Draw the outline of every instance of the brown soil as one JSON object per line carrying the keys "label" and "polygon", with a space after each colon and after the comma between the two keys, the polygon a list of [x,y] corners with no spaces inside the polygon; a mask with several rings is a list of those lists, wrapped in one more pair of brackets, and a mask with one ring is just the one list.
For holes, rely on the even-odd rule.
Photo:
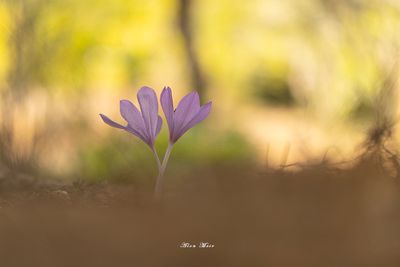
{"label": "brown soil", "polygon": [[[333,170],[325,167],[317,167],[296,173],[287,173],[280,171],[241,170],[237,168],[199,171],[179,186],[167,187],[163,200],[155,201],[150,193],[130,185],[117,185],[75,186],[55,188],[40,188],[25,190],[3,191],[0,196],[0,266],[89,266],[254,266],[400,266],[400,181],[372,164],[367,164],[344,171]],[[195,248],[179,248],[183,241],[198,246]],[[207,242],[215,247],[199,248],[199,242]]]}

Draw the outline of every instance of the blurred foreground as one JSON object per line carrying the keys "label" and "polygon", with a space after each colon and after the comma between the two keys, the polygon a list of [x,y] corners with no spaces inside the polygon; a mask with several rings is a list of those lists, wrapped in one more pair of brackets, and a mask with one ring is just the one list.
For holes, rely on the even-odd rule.
{"label": "blurred foreground", "polygon": [[[151,192],[130,186],[123,186],[114,184],[92,185],[76,184],[71,187],[38,187],[25,191],[3,191],[0,203],[0,252],[1,266],[146,266],[396,266],[400,264],[400,229],[400,180],[389,175],[387,171],[370,158],[345,171],[326,165],[307,168],[295,174],[281,171],[259,170],[234,166],[224,168],[200,169],[185,178],[186,182],[177,187],[168,187],[163,202],[154,202]],[[207,242],[214,244],[215,248],[179,248],[182,242],[192,243]]]}

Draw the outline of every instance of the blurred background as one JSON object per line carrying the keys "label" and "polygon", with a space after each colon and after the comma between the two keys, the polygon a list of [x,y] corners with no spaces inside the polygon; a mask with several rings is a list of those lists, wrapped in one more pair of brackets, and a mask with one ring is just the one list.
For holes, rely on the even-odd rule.
{"label": "blurred background", "polygon": [[[148,184],[156,171],[154,159],[147,147],[132,135],[110,128],[102,122],[98,114],[103,113],[120,122],[119,99],[130,99],[136,104],[136,92],[144,85],[154,88],[159,95],[164,86],[171,86],[176,101],[191,90],[198,90],[203,102],[213,100],[213,110],[208,119],[185,135],[175,146],[169,166],[170,172],[182,177],[201,166],[220,166],[240,163],[244,167],[252,165],[274,167],[290,163],[325,160],[338,161],[352,158],[371,127],[378,124],[395,125],[397,116],[400,34],[400,0],[260,0],[246,1],[178,0],[112,0],[0,0],[0,179],[15,177],[29,181],[41,179],[75,181],[80,180],[95,181],[112,180]],[[167,145],[167,128],[165,123],[156,146],[162,155]]]}

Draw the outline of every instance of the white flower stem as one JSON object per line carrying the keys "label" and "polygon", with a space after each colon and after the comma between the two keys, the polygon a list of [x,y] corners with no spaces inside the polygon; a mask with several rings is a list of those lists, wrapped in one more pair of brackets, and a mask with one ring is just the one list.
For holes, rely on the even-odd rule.
{"label": "white flower stem", "polygon": [[[167,164],[173,147],[173,144],[169,143],[169,144],[165,153],[164,158],[162,162],[162,164],[160,164],[160,160],[159,160],[158,156],[156,156],[158,163],[159,174],[158,175],[155,188],[155,197],[158,198],[161,196],[161,191],[162,191],[164,175]],[[157,154],[156,151],[155,154]]]}
{"label": "white flower stem", "polygon": [[152,151],[155,157],[157,165],[159,171],[160,173],[161,167],[162,166],[158,155],[154,147],[153,146]]}

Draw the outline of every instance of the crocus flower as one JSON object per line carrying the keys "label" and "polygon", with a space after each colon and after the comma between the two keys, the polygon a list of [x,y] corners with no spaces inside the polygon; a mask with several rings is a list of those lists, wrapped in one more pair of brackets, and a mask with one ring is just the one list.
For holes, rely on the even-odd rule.
{"label": "crocus flower", "polygon": [[192,92],[183,97],[175,110],[174,108],[171,89],[167,87],[162,90],[160,99],[161,105],[166,118],[169,130],[170,137],[170,143],[173,144],[184,134],[190,129],[205,119],[209,115],[211,108],[211,101],[200,107],[200,101],[198,93],[195,91]]}
{"label": "crocus flower", "polygon": [[169,87],[165,87],[161,94],[160,100],[162,108],[166,118],[169,129],[169,137],[170,141],[164,156],[161,166],[159,166],[159,176],[157,180],[155,191],[156,197],[160,195],[162,188],[164,174],[173,146],[180,137],[190,129],[205,119],[209,115],[211,108],[211,102],[210,102],[200,107],[200,101],[198,93],[194,91],[183,97],[175,110],[174,108],[171,89]]}
{"label": "crocus flower", "polygon": [[205,119],[211,111],[211,101],[201,107],[198,92],[192,92],[187,95],[181,100],[176,109],[174,109],[171,89],[167,87],[163,89],[160,100],[169,128],[169,137],[170,141],[162,162],[161,162],[154,146],[155,140],[161,129],[162,124],[162,120],[158,113],[158,103],[156,94],[153,89],[146,87],[142,87],[137,94],[138,101],[140,106],[141,112],[137,109],[133,103],[128,100],[120,100],[120,111],[121,115],[126,121],[128,125],[125,126],[113,121],[103,114],[99,114],[105,123],[113,127],[125,130],[138,137],[148,144],[155,156],[159,172],[155,188],[155,196],[159,197],[161,192],[164,174],[173,146],[179,138],[191,128]]}
{"label": "crocus flower", "polygon": [[156,94],[153,89],[146,87],[142,87],[137,94],[137,98],[140,106],[141,113],[131,101],[127,100],[120,100],[120,111],[121,115],[126,121],[128,125],[125,126],[113,121],[103,114],[99,114],[105,123],[113,127],[125,130],[140,138],[142,140],[154,151],[154,142],[161,129],[162,124],[162,120],[158,113],[158,102]]}

